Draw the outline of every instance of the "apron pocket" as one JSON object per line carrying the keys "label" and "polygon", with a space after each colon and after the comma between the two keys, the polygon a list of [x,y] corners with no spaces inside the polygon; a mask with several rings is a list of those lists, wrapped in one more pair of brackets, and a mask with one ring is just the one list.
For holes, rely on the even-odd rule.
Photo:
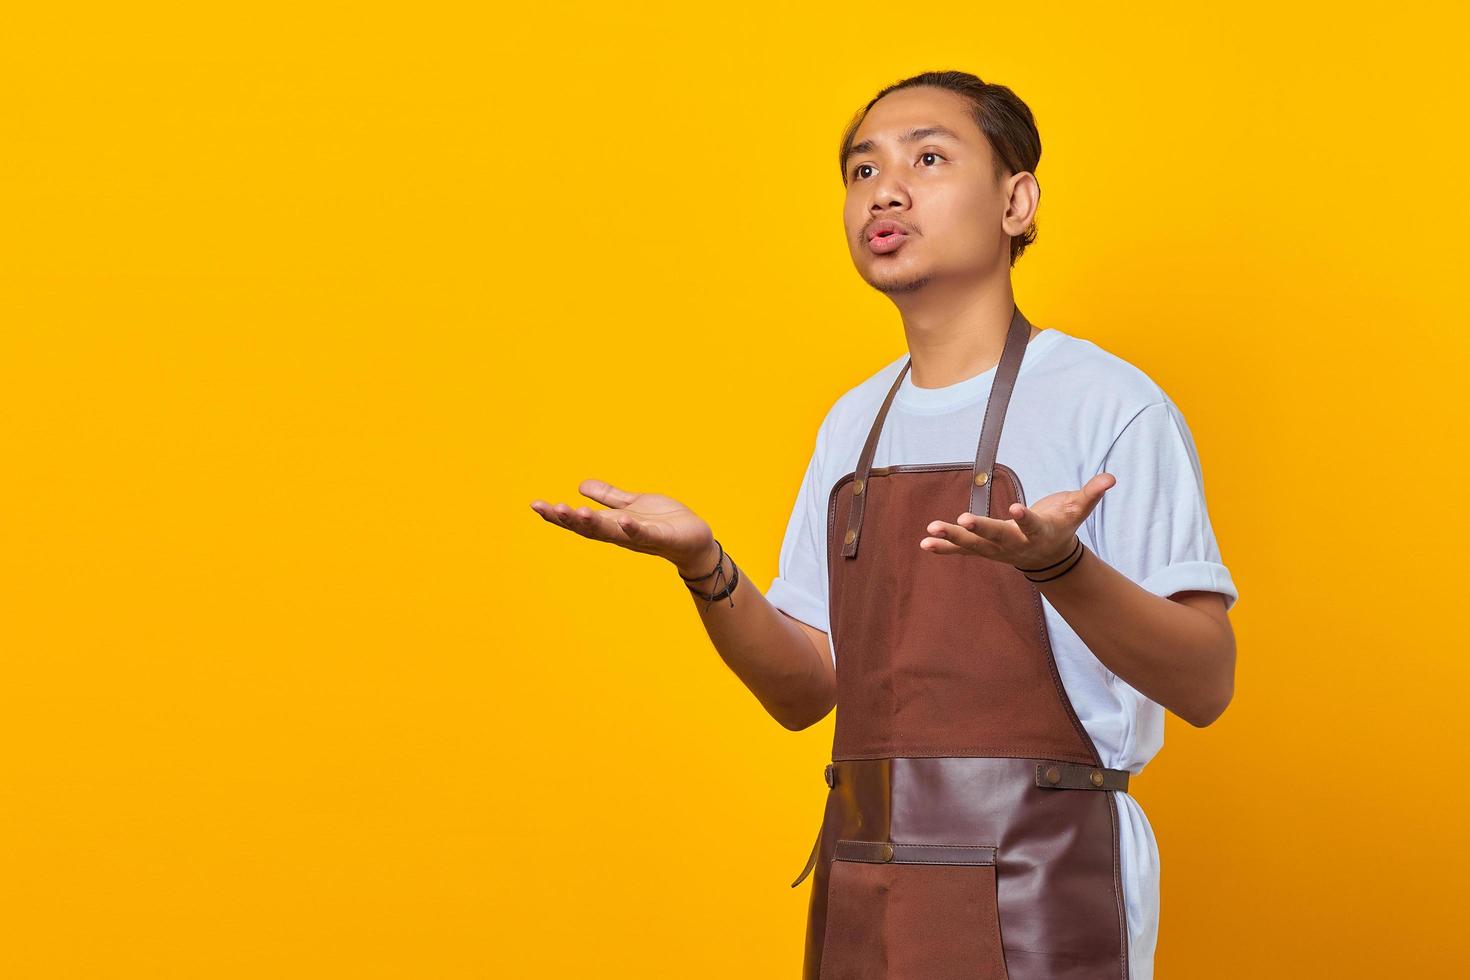
{"label": "apron pocket", "polygon": [[994,846],[863,841],[838,840],[828,878],[828,902],[819,980],[1007,980],[1000,933]]}

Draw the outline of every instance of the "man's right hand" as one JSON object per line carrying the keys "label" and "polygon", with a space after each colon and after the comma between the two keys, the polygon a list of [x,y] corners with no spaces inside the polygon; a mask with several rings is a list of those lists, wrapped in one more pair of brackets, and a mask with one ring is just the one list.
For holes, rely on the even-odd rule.
{"label": "man's right hand", "polygon": [[535,500],[530,505],[543,519],[586,537],[665,558],[675,565],[683,577],[697,580],[688,584],[693,606],[722,659],[759,700],[767,712],[789,730],[803,730],[827,715],[836,703],[836,678],[827,635],[777,610],[744,575],[730,602],[710,603],[701,593],[713,594],[734,580],[735,564],[729,553],[719,562],[728,579],[702,577],[714,571],[720,551],[707,524],[684,505],[667,496],[621,490],[601,480],[587,479],[577,486],[580,493],[607,506],[606,510]]}
{"label": "man's right hand", "polygon": [[594,510],[585,504],[574,508],[565,503],[550,504],[537,498],[530,506],[547,521],[591,539],[610,542],[632,550],[663,557],[677,566],[682,576],[701,575],[713,568],[718,553],[709,525],[678,501],[663,495],[625,491],[600,480],[586,479],[578,487],[579,493],[608,506],[607,510]]}

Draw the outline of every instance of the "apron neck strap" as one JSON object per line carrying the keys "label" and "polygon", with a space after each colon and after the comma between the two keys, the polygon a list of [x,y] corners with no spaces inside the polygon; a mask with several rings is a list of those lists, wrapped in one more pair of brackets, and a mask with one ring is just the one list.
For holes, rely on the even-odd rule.
{"label": "apron neck strap", "polygon": [[993,472],[1005,416],[1028,342],[1031,325],[1016,305],[989,394],[970,486],[970,513],[980,516],[989,516]]}
{"label": "apron neck strap", "polygon": [[[1029,338],[1031,325],[1016,305],[1013,312],[988,398],[970,485],[969,512],[981,516],[989,516],[992,478],[1005,415]],[[860,455],[853,483],[853,499],[841,553],[843,557],[855,557],[866,496],[865,492],[878,440],[889,409],[911,366],[911,358],[907,358],[878,411]]]}

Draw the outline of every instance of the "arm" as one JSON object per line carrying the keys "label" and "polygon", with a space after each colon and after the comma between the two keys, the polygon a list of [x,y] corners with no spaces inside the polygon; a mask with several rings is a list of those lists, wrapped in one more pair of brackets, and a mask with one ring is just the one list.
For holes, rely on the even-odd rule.
{"label": "arm", "polygon": [[[789,730],[802,730],[829,714],[836,702],[836,676],[825,633],[798,620],[771,605],[743,570],[740,581],[729,598],[710,603],[689,592],[700,618],[718,654],[776,720]],[[678,570],[682,576],[703,575],[714,568],[718,550],[712,542],[703,556]],[[714,587],[716,576],[692,584],[707,595],[724,586]],[[727,553],[722,562],[728,582],[732,559]]]}
{"label": "arm", "polygon": [[[718,654],[776,720],[791,731],[805,728],[823,718],[836,703],[836,676],[825,634],[775,609],[742,568],[739,582],[731,596],[711,603],[698,597],[671,574],[671,585],[689,594]],[[625,491],[599,480],[584,480],[578,488],[582,494],[609,506],[604,511],[536,500],[530,505],[544,520],[586,537],[665,558],[684,576],[702,576],[714,569],[719,550],[707,523],[677,501],[665,496]],[[732,555],[727,554],[719,561],[726,578],[712,576],[689,584],[707,595],[721,590],[733,575]]]}
{"label": "arm", "polygon": [[[934,521],[924,547],[938,552],[978,555],[1010,563],[1018,569],[1039,569],[1061,561],[1053,570],[1029,575],[1035,581],[1066,573],[1035,585],[1109,671],[1198,728],[1216,721],[1233,697],[1236,648],[1226,609],[1235,589],[1218,553],[1204,501],[1202,475],[1189,431],[1173,405],[1164,399],[1140,411],[1115,438],[1096,475],[1079,490],[1055,493],[1029,506],[1014,504],[1009,521],[962,515],[956,524]],[[1066,560],[1080,542],[1075,530],[1092,515],[1097,552],[1085,547],[1073,564]]]}
{"label": "arm", "polygon": [[1198,728],[1217,720],[1233,697],[1236,652],[1234,635],[1221,594],[1207,591],[1184,591],[1165,598],[1149,593],[1084,547],[1085,553],[1074,568],[1053,581],[1036,583],[1039,590],[1104,665],[1140,692]]}
{"label": "arm", "polygon": [[[1037,587],[1105,666],[1140,692],[1199,728],[1212,723],[1223,711],[1233,695],[1235,640],[1220,593],[1188,590],[1166,598],[1148,592],[1082,545],[1082,552],[1072,563],[1032,578],[1066,572],[1050,581],[1036,582]],[[921,546],[941,554],[977,555],[1013,564],[1017,569],[1044,568],[1065,560],[1080,543],[1074,532],[1115,479],[1103,472],[1077,491],[1066,491],[1046,497],[1033,508],[1013,503],[1009,522],[963,514],[957,524],[933,521]]]}

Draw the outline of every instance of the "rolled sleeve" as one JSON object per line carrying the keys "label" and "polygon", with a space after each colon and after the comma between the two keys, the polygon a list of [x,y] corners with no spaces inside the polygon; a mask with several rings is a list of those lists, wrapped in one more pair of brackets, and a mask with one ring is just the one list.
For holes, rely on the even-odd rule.
{"label": "rolled sleeve", "polygon": [[1140,587],[1153,594],[1165,597],[1184,591],[1208,591],[1219,592],[1224,596],[1227,611],[1235,603],[1238,593],[1227,567],[1221,563],[1209,561],[1183,561],[1166,566],[1138,583]]}
{"label": "rolled sleeve", "polygon": [[830,632],[826,596],[826,538],[823,463],[827,425],[825,421],[818,432],[812,454],[793,506],[780,549],[777,574],[764,594],[771,604],[795,618],[824,632]]}
{"label": "rolled sleeve", "polygon": [[828,632],[828,622],[825,602],[789,581],[779,576],[772,580],[765,594],[767,599],[772,605],[793,617],[824,632]]}

